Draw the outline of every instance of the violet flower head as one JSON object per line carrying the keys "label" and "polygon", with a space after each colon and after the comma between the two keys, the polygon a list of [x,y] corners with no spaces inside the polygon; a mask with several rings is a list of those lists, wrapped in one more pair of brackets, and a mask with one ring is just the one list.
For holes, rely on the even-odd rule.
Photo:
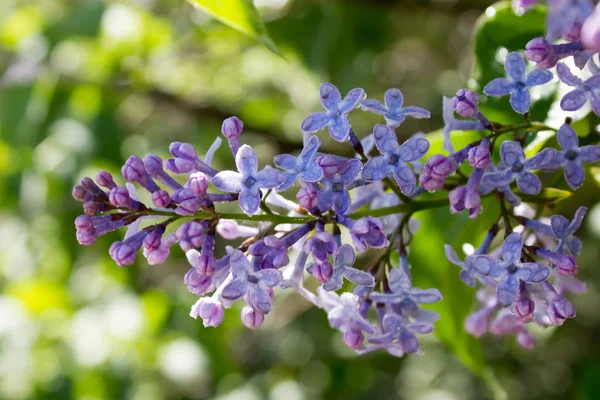
{"label": "violet flower head", "polygon": [[231,252],[230,257],[230,264],[233,280],[224,286],[220,297],[229,301],[237,301],[248,294],[248,303],[263,314],[267,314],[271,309],[271,299],[267,289],[277,286],[282,279],[281,272],[275,269],[267,269],[259,271],[253,271],[249,262],[245,255],[240,251],[236,249]]}
{"label": "violet flower head", "polygon": [[362,286],[373,287],[375,283],[374,277],[369,273],[351,267],[355,261],[355,256],[354,251],[350,245],[344,244],[339,249],[335,257],[335,268],[331,277],[328,282],[323,285],[323,289],[330,291],[339,290],[342,286],[344,277],[351,282],[357,285]]}
{"label": "violet flower head", "polygon": [[419,119],[428,118],[430,117],[430,112],[422,108],[413,106],[402,107],[403,105],[403,96],[400,90],[395,88],[391,88],[386,91],[384,97],[384,104],[377,100],[373,99],[365,99],[360,104],[363,110],[372,112],[376,114],[384,116],[387,126],[394,128],[399,126],[405,119],[408,116]]}
{"label": "violet flower head", "polygon": [[565,179],[571,188],[576,189],[582,185],[585,177],[585,172],[582,163],[589,163],[598,161],[600,158],[600,145],[590,145],[579,147],[579,139],[574,129],[568,124],[562,125],[557,134],[557,139],[562,151],[557,152],[553,159],[544,169],[552,170],[562,168],[564,168],[564,173]]}
{"label": "violet flower head", "polygon": [[565,253],[565,248],[569,250],[569,252],[575,256],[579,256],[581,251],[582,244],[581,240],[573,235],[580,227],[587,212],[587,207],[581,206],[576,212],[572,221],[570,222],[564,217],[560,215],[555,215],[551,217],[551,227],[555,237],[559,240],[556,251],[560,254]]}
{"label": "violet flower head", "polygon": [[261,189],[275,188],[283,182],[283,177],[282,172],[268,166],[258,172],[258,160],[256,154],[252,148],[248,145],[244,145],[237,151],[236,158],[236,163],[238,171],[223,171],[216,174],[212,181],[213,185],[218,189],[226,192],[235,193],[239,193],[239,200],[240,208],[248,215],[253,215],[258,211],[261,199]]}
{"label": "violet flower head", "polygon": [[497,289],[498,300],[501,305],[506,307],[513,303],[519,290],[519,282],[537,283],[545,281],[550,275],[550,269],[544,265],[533,262],[528,262],[524,263],[520,261],[523,244],[522,237],[517,233],[511,233],[505,240],[502,247],[502,260],[488,255],[480,255],[474,256],[473,267],[481,274],[493,278],[499,278]]}
{"label": "violet flower head", "polygon": [[497,78],[488,83],[483,90],[486,95],[493,96],[502,96],[510,94],[510,102],[513,109],[517,112],[523,114],[529,110],[531,98],[530,100],[529,88],[544,84],[550,81],[553,76],[551,72],[543,69],[537,69],[526,75],[526,65],[522,56],[516,52],[510,52],[507,57],[504,65],[507,77],[505,78]]}
{"label": "violet flower head", "polygon": [[600,116],[600,74],[596,74],[584,81],[575,76],[564,63],[557,63],[557,74],[560,80],[569,86],[576,88],[562,97],[560,104],[561,108],[566,111],[575,111],[580,109],[589,99],[592,109],[595,114]]}
{"label": "violet flower head", "polygon": [[356,108],[365,96],[364,90],[359,88],[352,89],[342,100],[339,90],[333,85],[329,83],[321,83],[319,90],[321,103],[327,111],[314,113],[305,118],[301,125],[301,129],[305,132],[312,133],[328,127],[330,134],[335,141],[342,142],[348,140],[351,129],[347,116],[349,112]]}
{"label": "violet flower head", "polygon": [[519,189],[525,194],[534,195],[540,193],[542,185],[540,179],[530,171],[541,169],[548,164],[554,159],[556,153],[555,149],[548,148],[543,150],[531,158],[527,159],[521,146],[518,142],[510,141],[504,141],[501,146],[500,153],[502,161],[500,168],[504,168],[497,172],[486,174],[484,180],[495,187],[501,188],[510,185],[516,178]]}
{"label": "violet flower head", "polygon": [[316,153],[320,145],[319,139],[315,136],[311,136],[305,145],[300,154],[297,158],[289,154],[283,154],[275,156],[274,161],[276,166],[287,171],[285,174],[285,179],[278,189],[280,191],[286,190],[292,186],[298,177],[307,182],[315,182],[320,180],[323,176],[323,171],[319,165],[314,160]]}
{"label": "violet flower head", "polygon": [[413,288],[410,276],[402,268],[394,267],[389,271],[388,281],[390,289],[390,293],[381,293],[371,292],[370,299],[375,302],[382,304],[399,304],[403,307],[411,309],[420,304],[432,304],[442,300],[442,296],[438,289],[425,289]]}
{"label": "violet flower head", "polygon": [[380,180],[392,174],[403,193],[409,195],[414,191],[416,184],[416,179],[413,171],[407,163],[418,160],[426,154],[429,148],[429,142],[423,138],[410,138],[400,146],[393,130],[387,126],[378,124],[374,129],[374,136],[376,145],[382,155],[371,158],[367,161],[363,169],[362,176],[364,180],[371,181]]}
{"label": "violet flower head", "polygon": [[336,168],[336,172],[330,175],[328,173],[323,181],[325,187],[319,191],[317,195],[318,203],[318,208],[323,212],[329,210],[332,206],[337,213],[341,214],[345,214],[349,208],[351,199],[348,191],[348,187],[354,180],[360,171],[362,165],[360,161],[356,159],[351,159],[343,162]]}

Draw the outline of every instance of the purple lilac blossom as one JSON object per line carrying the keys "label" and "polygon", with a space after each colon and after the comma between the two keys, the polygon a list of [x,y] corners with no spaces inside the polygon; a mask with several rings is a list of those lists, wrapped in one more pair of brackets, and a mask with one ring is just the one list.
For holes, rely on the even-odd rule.
{"label": "purple lilac blossom", "polygon": [[493,96],[502,96],[510,94],[510,102],[513,109],[517,112],[523,114],[529,110],[530,104],[530,98],[529,89],[532,87],[545,84],[551,80],[553,76],[550,71],[539,69],[534,70],[526,75],[526,65],[522,56],[516,52],[510,52],[507,57],[504,65],[507,78],[497,78],[488,83],[483,90],[486,95]]}
{"label": "purple lilac blossom", "polygon": [[596,74],[584,81],[575,76],[564,63],[557,63],[557,74],[560,80],[567,85],[576,88],[562,97],[560,104],[561,108],[566,111],[575,111],[581,109],[589,99],[593,111],[596,115],[600,115],[600,74]]}
{"label": "purple lilac blossom", "polygon": [[276,166],[287,171],[285,174],[285,179],[282,184],[277,189],[283,191],[291,187],[299,177],[306,182],[316,182],[323,178],[323,172],[320,166],[315,162],[314,158],[320,145],[319,139],[315,136],[311,136],[305,145],[301,153],[297,158],[288,154],[275,155],[274,162]]}
{"label": "purple lilac blossom", "polygon": [[421,108],[412,106],[402,107],[404,98],[400,90],[393,88],[386,91],[384,97],[384,104],[377,100],[373,99],[365,99],[360,104],[361,108],[366,111],[372,112],[376,114],[384,116],[387,126],[394,128],[399,126],[405,119],[408,116],[419,119],[430,117],[430,112]]}

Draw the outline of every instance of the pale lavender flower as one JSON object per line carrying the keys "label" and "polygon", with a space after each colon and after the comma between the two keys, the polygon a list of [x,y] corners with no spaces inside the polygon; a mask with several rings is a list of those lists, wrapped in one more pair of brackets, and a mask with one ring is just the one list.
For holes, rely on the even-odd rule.
{"label": "pale lavender flower", "polygon": [[204,327],[217,327],[224,321],[224,309],[222,303],[218,299],[211,297],[202,297],[191,308],[190,316],[195,319],[199,317],[203,320]]}
{"label": "pale lavender flower", "polygon": [[352,267],[355,261],[355,255],[351,246],[347,244],[343,244],[338,250],[335,257],[335,268],[330,279],[323,285],[323,289],[328,291],[337,290],[342,287],[344,277],[351,282],[357,285],[362,286],[373,287],[375,283],[373,276],[367,272],[361,271]]}
{"label": "pale lavender flower", "polygon": [[373,344],[380,345],[399,344],[404,353],[413,354],[420,353],[419,343],[415,333],[424,334],[429,333],[434,329],[431,323],[419,321],[411,322],[408,319],[393,313],[386,313],[381,322],[381,332],[369,337],[368,341]]}
{"label": "pale lavender flower", "polygon": [[[334,210],[339,214],[344,214],[347,212],[351,199],[348,191],[348,187],[354,180],[360,171],[362,165],[360,161],[356,159],[350,159],[338,164],[335,173],[326,173],[326,177],[323,181],[324,187],[317,193],[318,208],[323,212],[327,211],[333,206]],[[328,166],[327,170],[333,170],[333,166]]]}
{"label": "pale lavender flower", "polygon": [[373,99],[366,99],[362,101],[360,105],[363,110],[372,112],[379,115],[383,115],[387,125],[393,128],[398,127],[405,119],[408,116],[419,119],[428,118],[430,117],[430,112],[422,108],[413,106],[402,107],[403,105],[403,96],[400,90],[395,88],[386,90],[384,97],[384,104],[377,100]]}
{"label": "pale lavender flower", "polygon": [[510,94],[510,102],[513,109],[517,112],[523,114],[529,110],[530,102],[529,88],[544,84],[550,81],[553,76],[551,72],[543,69],[537,69],[526,75],[526,65],[522,56],[516,52],[510,52],[507,57],[504,65],[507,78],[497,78],[488,83],[483,90],[486,95],[493,96],[502,96]]}
{"label": "pale lavender flower", "polygon": [[573,235],[580,227],[587,212],[588,208],[583,206],[578,208],[573,219],[570,223],[566,218],[560,215],[555,215],[551,217],[551,225],[554,235],[559,241],[556,251],[562,254],[567,249],[575,256],[579,256],[582,244],[581,240]]}
{"label": "pale lavender flower", "polygon": [[321,83],[319,90],[321,103],[327,111],[310,114],[301,124],[301,129],[306,132],[312,133],[328,127],[330,134],[335,141],[342,142],[348,140],[351,129],[347,116],[349,112],[356,108],[365,95],[364,90],[359,88],[352,89],[343,100],[339,91],[335,86],[329,83]]}
{"label": "pale lavender flower", "polygon": [[442,299],[441,293],[436,289],[425,289],[413,288],[410,276],[401,268],[395,267],[390,270],[388,278],[388,282],[390,289],[390,293],[382,293],[372,292],[369,297],[373,302],[384,304],[396,304],[403,303],[403,306],[410,308],[415,305],[436,303]]}
{"label": "pale lavender flower", "polygon": [[575,76],[564,63],[557,63],[557,74],[560,80],[569,86],[576,88],[562,97],[560,104],[561,108],[566,111],[575,111],[581,109],[589,99],[592,109],[595,114],[600,116],[600,74],[596,74],[584,81]]}
{"label": "pale lavender flower", "polygon": [[276,189],[283,191],[291,187],[299,177],[306,182],[316,182],[323,178],[323,172],[320,166],[314,160],[316,153],[320,145],[319,139],[315,136],[311,136],[304,146],[301,153],[297,158],[288,154],[275,155],[274,162],[276,166],[287,171],[283,183]]}

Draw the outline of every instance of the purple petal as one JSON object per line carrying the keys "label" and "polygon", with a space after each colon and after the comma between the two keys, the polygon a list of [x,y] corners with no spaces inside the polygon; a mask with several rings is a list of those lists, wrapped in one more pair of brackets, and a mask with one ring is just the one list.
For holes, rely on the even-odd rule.
{"label": "purple petal", "polygon": [[530,106],[530,95],[528,89],[517,89],[511,92],[510,103],[513,109],[517,112],[523,114],[527,112]]}
{"label": "purple petal", "polygon": [[577,210],[573,219],[568,228],[568,232],[572,234],[577,231],[580,227],[586,214],[588,210],[588,208],[584,206],[580,206]]}
{"label": "purple petal", "polygon": [[[598,116],[600,116],[600,96],[594,91],[593,90],[590,97],[590,101],[591,107],[594,113]],[[600,78],[600,73],[599,76]]]}
{"label": "purple petal", "polygon": [[508,306],[514,302],[516,295],[518,291],[518,279],[516,274],[507,274],[501,277],[498,283],[497,294],[499,303],[503,306]]}
{"label": "purple petal", "polygon": [[521,82],[525,81],[526,65],[524,60],[522,56],[517,52],[510,52],[507,57],[504,65],[507,75],[511,78],[516,82],[522,81]]}
{"label": "purple petal", "polygon": [[554,159],[556,154],[556,149],[548,148],[543,150],[537,154],[533,157],[525,161],[524,165],[524,169],[529,170],[536,170],[540,169],[544,167]]}
{"label": "purple petal", "polygon": [[409,195],[414,191],[416,184],[416,179],[414,173],[411,168],[407,166],[404,166],[399,169],[394,170],[394,177],[399,186],[401,190],[404,194]]}
{"label": "purple petal", "polygon": [[257,272],[255,274],[259,281],[263,283],[268,287],[273,287],[277,285],[282,279],[282,275],[280,271],[276,269],[265,269]]}
{"label": "purple petal", "polygon": [[350,196],[347,190],[344,190],[335,197],[334,204],[334,210],[339,214],[345,214],[347,211],[349,207],[351,201]]}
{"label": "purple petal", "polygon": [[377,100],[373,99],[366,99],[361,102],[361,107],[363,110],[371,112],[380,115],[382,115],[388,111],[386,106],[384,104]]}
{"label": "purple petal", "polygon": [[258,211],[260,203],[261,196],[260,194],[260,190],[256,189],[247,189],[241,191],[239,195],[239,203],[240,207],[246,214],[250,215],[254,214]]}
{"label": "purple petal", "polygon": [[500,260],[495,257],[487,255],[478,255],[476,256],[472,256],[467,258],[470,267],[471,267],[478,272],[483,275],[493,277],[498,277],[504,274],[506,270],[505,265]]}
{"label": "purple petal", "polygon": [[242,279],[235,279],[228,284],[224,287],[221,293],[221,297],[226,300],[235,301],[243,297],[246,293],[248,288],[248,284],[246,280]]}
{"label": "purple petal", "polygon": [[504,261],[509,264],[513,264],[519,262],[521,255],[522,250],[523,242],[521,235],[517,233],[511,233],[504,241],[502,247],[502,256]]}
{"label": "purple petal", "polygon": [[305,132],[309,132],[310,133],[318,131],[324,128],[329,122],[329,117],[327,112],[315,112],[306,117],[301,124],[301,130]]}
{"label": "purple petal", "polygon": [[339,170],[339,174],[342,182],[346,184],[350,184],[353,181],[360,171],[362,164],[359,159],[351,159],[343,163]]}
{"label": "purple petal", "polygon": [[240,173],[245,174],[255,174],[258,170],[258,160],[256,154],[252,148],[247,145],[242,145],[239,149],[236,154],[236,165]]}
{"label": "purple petal", "polygon": [[520,280],[531,283],[536,283],[544,281],[550,276],[551,271],[547,266],[537,263],[532,262],[530,263],[524,263],[520,265],[517,271],[517,275]]}
{"label": "purple petal", "polygon": [[451,246],[447,244],[444,246],[446,258],[453,264],[457,265],[458,266],[464,267],[465,264],[459,259],[455,251],[452,246]]}
{"label": "purple petal", "polygon": [[576,89],[566,94],[561,100],[560,103],[561,108],[566,111],[574,111],[578,110],[587,102],[587,96],[585,91],[578,89]]}
{"label": "purple petal", "polygon": [[329,130],[331,137],[335,140],[339,142],[343,142],[347,140],[350,132],[350,125],[347,118],[344,116],[340,116],[340,117],[330,120],[329,126]]}
{"label": "purple petal", "polygon": [[390,270],[388,279],[388,283],[392,292],[397,293],[402,293],[408,291],[411,287],[411,282],[410,278],[406,272],[402,268],[395,267]]}
{"label": "purple petal", "polygon": [[433,324],[432,324],[428,322],[415,322],[407,324],[407,328],[413,332],[422,334],[426,334],[432,332],[433,328]]}
{"label": "purple petal", "polygon": [[353,248],[347,244],[343,244],[339,249],[335,257],[335,264],[337,267],[344,266],[348,266],[348,267],[353,265],[355,261],[355,254]]}
{"label": "purple petal", "polygon": [[429,142],[423,138],[411,138],[405,142],[400,146],[399,153],[400,159],[406,162],[409,162],[417,160],[423,157],[427,152],[430,146]]}
{"label": "purple petal", "polygon": [[212,180],[212,184],[218,189],[222,191],[234,193],[239,193],[242,188],[242,182],[241,184],[242,176],[240,173],[233,171],[223,171],[215,175]]}
{"label": "purple petal", "polygon": [[317,164],[313,162],[310,162],[305,168],[302,174],[303,181],[304,180],[308,182],[314,182],[318,181],[323,178],[324,174],[322,168]]}
{"label": "purple petal", "polygon": [[504,141],[501,146],[500,152],[501,158],[506,165],[511,166],[517,163],[521,163],[524,164],[525,160],[525,154],[520,144],[516,142],[512,141]]}
{"label": "purple petal", "polygon": [[377,124],[374,128],[373,133],[376,145],[379,150],[383,153],[397,153],[400,147],[398,141],[394,132],[390,127],[381,124]]}
{"label": "purple petal", "polygon": [[564,170],[565,178],[567,182],[571,188],[576,189],[580,187],[583,183],[585,175],[584,169],[582,165],[575,162],[568,162],[566,165]]}
{"label": "purple petal", "polygon": [[496,78],[490,82],[484,87],[483,91],[486,95],[491,96],[503,96],[509,94],[514,88],[514,84],[510,81],[505,78]]}
{"label": "purple petal", "polygon": [[542,185],[540,180],[533,172],[525,171],[517,176],[517,184],[522,193],[530,195],[534,195],[538,194],[541,190]]}
{"label": "purple petal", "polygon": [[515,175],[510,168],[503,171],[487,174],[485,175],[484,179],[486,183],[490,184],[495,187],[500,188],[505,187],[513,182]]}
{"label": "purple petal", "polygon": [[366,162],[364,166],[362,172],[362,178],[368,181],[373,181],[380,180],[384,178],[390,173],[390,169],[385,157],[381,156],[377,156],[370,159]]}
{"label": "purple petal", "polygon": [[411,292],[411,296],[414,301],[420,304],[432,304],[442,300],[442,296],[438,289],[429,289],[423,290],[419,289],[415,289]]}
{"label": "purple petal", "polygon": [[430,112],[422,108],[413,106],[409,106],[402,108],[399,112],[399,114],[401,114],[412,117],[418,119],[423,119],[430,118]]}
{"label": "purple petal", "polygon": [[570,86],[578,88],[582,88],[584,85],[580,79],[573,75],[569,68],[563,63],[558,63],[556,68],[559,79],[566,84]]}
{"label": "purple petal", "polygon": [[340,111],[344,114],[346,114],[355,109],[364,98],[365,94],[364,90],[360,88],[355,88],[350,91],[344,98],[339,107]]}
{"label": "purple petal", "polygon": [[311,136],[306,142],[303,149],[299,155],[298,159],[302,165],[306,165],[310,162],[317,151],[321,144],[321,143],[317,136]]}
{"label": "purple petal", "polygon": [[282,172],[278,170],[268,166],[267,166],[256,174],[256,178],[259,183],[261,188],[274,188],[280,185],[283,180],[283,176]]}
{"label": "purple petal", "polygon": [[356,285],[372,287],[375,284],[374,277],[370,274],[366,272],[358,270],[354,268],[345,268],[345,275],[348,280]]}
{"label": "purple petal", "polygon": [[260,285],[255,284],[251,286],[249,291],[250,297],[250,301],[254,307],[260,311],[261,313],[266,314],[271,311],[271,300],[269,295],[265,288]]}
{"label": "purple petal", "polygon": [[597,162],[600,158],[600,145],[588,145],[580,148],[579,151],[579,160],[582,162]]}
{"label": "purple petal", "polygon": [[552,72],[551,72],[546,69],[536,69],[528,74],[525,82],[526,86],[530,87],[544,84],[552,80],[553,76]]}
{"label": "purple petal", "polygon": [[317,194],[318,202],[318,208],[323,212],[324,212],[330,209],[334,202],[335,198],[335,194],[330,190],[325,189],[321,189]]}
{"label": "purple petal", "polygon": [[328,110],[337,110],[341,102],[341,95],[338,89],[333,85],[329,83],[322,83],[319,88],[320,99],[323,106]]}
{"label": "purple petal", "polygon": [[279,154],[281,155],[276,155],[273,160],[275,165],[280,168],[287,170],[295,171],[296,169],[296,163],[297,161],[295,157],[289,154]]}
{"label": "purple petal", "polygon": [[564,216],[560,215],[555,215],[551,217],[551,226],[553,231],[557,238],[563,238],[569,234],[569,222]]}
{"label": "purple petal", "polygon": [[231,252],[230,257],[230,263],[231,271],[236,278],[245,279],[246,278],[251,267],[249,261],[242,251],[236,249]]}
{"label": "purple petal", "polygon": [[331,277],[322,287],[327,291],[334,291],[338,290],[342,287],[343,283],[343,276],[345,271],[345,267],[338,268],[340,267],[336,268],[335,268]]}
{"label": "purple petal", "polygon": [[401,108],[403,104],[403,96],[400,90],[395,88],[391,88],[386,91],[384,97],[385,103],[389,111],[397,110]]}

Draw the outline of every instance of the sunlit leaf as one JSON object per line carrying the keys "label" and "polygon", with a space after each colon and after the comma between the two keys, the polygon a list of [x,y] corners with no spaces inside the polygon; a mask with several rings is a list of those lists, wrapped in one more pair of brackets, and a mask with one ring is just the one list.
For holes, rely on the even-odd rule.
{"label": "sunlit leaf", "polygon": [[251,37],[262,43],[266,47],[274,53],[281,56],[280,51],[267,33],[265,26],[250,0],[187,0],[191,3],[223,23],[242,33]]}

